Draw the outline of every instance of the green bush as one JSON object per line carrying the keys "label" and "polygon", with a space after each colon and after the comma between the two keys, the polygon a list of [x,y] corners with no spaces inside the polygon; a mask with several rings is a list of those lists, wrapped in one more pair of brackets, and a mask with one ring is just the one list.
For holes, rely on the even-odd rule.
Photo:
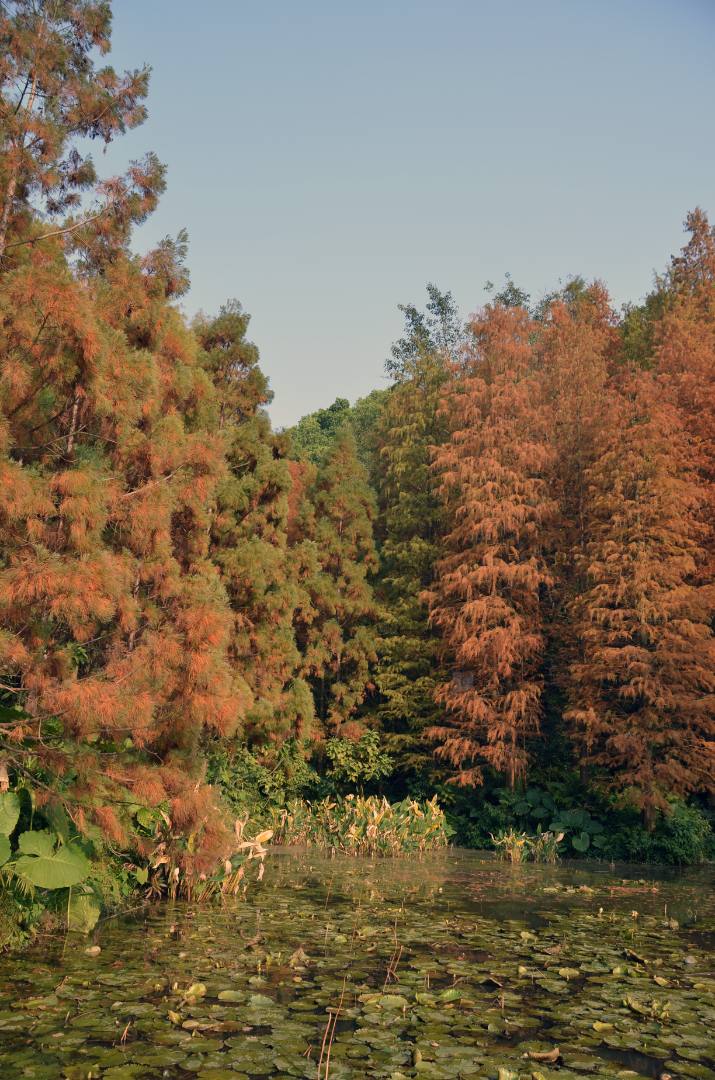
{"label": "green bush", "polygon": [[220,788],[225,803],[236,816],[248,816],[253,825],[260,826],[269,820],[274,809],[287,804],[290,800],[320,792],[321,778],[305,759],[303,747],[297,740],[287,740],[272,756],[266,755],[262,761],[245,746],[235,746],[217,741],[207,749],[207,780]]}
{"label": "green bush", "polygon": [[543,770],[526,789],[510,791],[489,776],[483,788],[463,790],[446,784],[438,790],[457,844],[477,849],[494,848],[494,836],[508,833],[535,835],[539,832],[564,833],[561,855],[572,858],[584,857],[615,861],[654,862],[675,865],[695,864],[715,857],[715,834],[710,820],[699,807],[674,801],[669,813],[659,815],[654,831],[647,832],[639,813],[633,809],[618,805],[614,799],[601,791],[585,786],[575,772]]}
{"label": "green bush", "polygon": [[41,919],[61,918],[67,928],[88,932],[95,925],[101,910],[101,900],[92,882],[95,866],[92,860],[93,845],[72,828],[69,818],[60,805],[52,805],[35,813],[33,793],[28,787],[0,792],[0,947],[15,946],[22,943]]}
{"label": "green bush", "polygon": [[389,776],[393,770],[393,760],[381,747],[381,742],[378,733],[370,729],[356,741],[339,738],[328,739],[325,745],[325,753],[331,765],[327,779],[340,788],[357,788],[362,794],[363,786]]}
{"label": "green bush", "polygon": [[708,819],[699,808],[677,801],[672,803],[670,812],[660,815],[653,831],[649,833],[635,815],[630,815],[630,820],[615,829],[609,844],[609,849],[613,858],[633,861],[656,862],[673,865],[692,865],[704,862],[715,857],[715,835]]}

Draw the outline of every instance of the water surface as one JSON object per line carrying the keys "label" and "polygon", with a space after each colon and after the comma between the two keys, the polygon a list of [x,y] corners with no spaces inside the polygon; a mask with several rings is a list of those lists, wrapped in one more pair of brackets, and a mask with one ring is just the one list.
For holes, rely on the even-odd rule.
{"label": "water surface", "polygon": [[[74,935],[41,942],[25,955],[0,959],[0,1076],[47,1078],[251,1078],[465,1078],[674,1077],[715,1078],[715,867],[670,872],[653,868],[580,864],[509,866],[473,852],[448,851],[418,859],[377,860],[331,859],[312,852],[274,851],[268,859],[264,881],[243,900],[205,907],[171,903],[101,923],[91,940]],[[93,944],[102,948],[96,956],[84,951]]]}

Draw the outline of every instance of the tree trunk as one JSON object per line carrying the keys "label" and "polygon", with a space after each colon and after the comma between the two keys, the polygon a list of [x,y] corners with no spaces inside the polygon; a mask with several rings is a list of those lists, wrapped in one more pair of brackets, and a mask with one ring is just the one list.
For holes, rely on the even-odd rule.
{"label": "tree trunk", "polygon": [[1,214],[0,215],[0,261],[4,257],[11,212],[14,201],[17,186],[18,168],[17,162],[12,171],[7,185]]}

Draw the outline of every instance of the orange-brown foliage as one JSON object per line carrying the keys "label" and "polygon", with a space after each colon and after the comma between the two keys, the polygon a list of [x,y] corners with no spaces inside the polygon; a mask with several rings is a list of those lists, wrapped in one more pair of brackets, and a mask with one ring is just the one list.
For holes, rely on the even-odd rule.
{"label": "orange-brown foliage", "polygon": [[512,786],[526,771],[529,741],[538,733],[541,710],[541,663],[544,647],[542,596],[552,581],[544,558],[544,538],[555,511],[545,481],[552,459],[533,342],[535,327],[526,310],[494,304],[473,319],[470,327],[471,341],[450,382],[442,408],[451,425],[450,439],[435,452],[435,470],[449,518],[444,557],[437,563],[435,585],[427,592],[431,620],[440,632],[452,675],[438,690],[438,699],[446,709],[445,723],[428,732],[439,744],[438,755],[455,769],[455,780],[466,785],[481,782],[480,761],[506,774]]}

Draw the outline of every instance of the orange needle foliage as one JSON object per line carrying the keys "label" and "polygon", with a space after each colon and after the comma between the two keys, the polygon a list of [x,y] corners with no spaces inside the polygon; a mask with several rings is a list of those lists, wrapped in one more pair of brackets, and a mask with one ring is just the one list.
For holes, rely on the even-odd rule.
{"label": "orange needle foliage", "polygon": [[444,557],[437,562],[435,585],[427,592],[432,622],[440,631],[452,674],[441,686],[437,697],[448,713],[443,725],[433,727],[430,733],[439,743],[438,755],[457,769],[456,780],[464,785],[481,782],[480,761],[507,775],[511,786],[526,773],[529,743],[539,732],[542,684],[540,670],[544,647],[542,599],[552,580],[544,555],[544,536],[555,509],[545,481],[552,459],[532,341],[536,326],[524,308],[491,304],[470,325],[471,340],[451,382],[442,408],[451,425],[450,439],[435,453],[435,470],[449,516]]}
{"label": "orange needle foliage", "polygon": [[582,560],[589,587],[571,604],[571,615],[581,652],[572,666],[567,715],[582,763],[606,769],[609,785],[643,810],[647,821],[653,822],[656,809],[667,808],[667,796],[710,787],[715,773],[715,640],[709,622],[709,590],[697,584],[708,536],[699,514],[704,496],[693,467],[693,444],[676,409],[661,398],[657,381],[646,373],[625,377],[613,406],[613,424],[602,433],[599,455],[588,473],[589,538]]}

